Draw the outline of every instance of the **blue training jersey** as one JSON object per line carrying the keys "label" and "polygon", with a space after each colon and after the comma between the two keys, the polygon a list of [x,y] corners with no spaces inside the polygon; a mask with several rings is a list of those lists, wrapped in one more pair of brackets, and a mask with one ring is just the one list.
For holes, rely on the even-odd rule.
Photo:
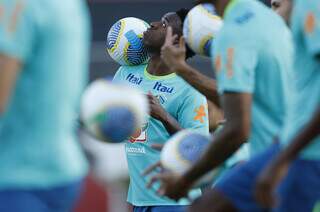
{"label": "blue training jersey", "polygon": [[[286,147],[311,119],[318,108],[320,108],[320,5],[319,1],[311,0],[296,0],[294,6],[291,23],[292,31],[294,38],[296,50],[295,63],[295,77],[294,84],[296,88],[295,92],[291,92],[292,101],[286,122],[286,126],[283,131],[281,142]],[[320,159],[320,136],[319,136],[303,151],[300,156],[306,159]]]}
{"label": "blue training jersey", "polygon": [[[142,65],[138,66],[121,66],[114,77],[114,81],[124,83],[139,89],[145,94],[150,92],[157,97],[160,103],[165,110],[178,121],[181,127],[186,129],[191,128],[200,133],[208,135],[209,133],[208,115],[206,98],[188,84],[181,78],[174,73],[164,76],[154,76],[149,74],[146,69],[148,65]],[[130,183],[127,201],[136,206],[169,205],[183,205],[190,204],[184,200],[177,203],[167,198],[158,196],[155,192],[158,185],[151,189],[146,189],[146,184],[150,178],[140,176],[147,167],[160,160],[160,152],[151,148],[150,145],[159,143],[163,144],[171,137],[162,123],[146,114],[149,117],[147,121],[136,134],[133,135],[130,140],[126,142],[125,149],[127,157],[130,179]],[[200,191],[195,189],[191,195],[199,195]]]}
{"label": "blue training jersey", "polygon": [[259,2],[254,0],[232,0],[226,10],[224,16],[224,25],[215,40],[213,51],[215,70],[217,78],[218,91],[221,95],[226,92],[247,93],[252,95],[251,116],[251,129],[250,136],[248,141],[250,145],[250,154],[253,155],[262,151],[272,143],[274,138],[281,130],[288,105],[289,99],[287,98],[289,94],[292,75],[292,69],[293,47],[291,34],[284,22],[279,16]]}
{"label": "blue training jersey", "polygon": [[86,3],[81,0],[69,0],[62,3],[55,0],[0,0],[0,53],[19,60],[22,65],[18,78],[7,108],[1,119],[0,134],[0,189],[45,189],[55,186],[60,186],[77,181],[84,177],[87,172],[87,162],[76,139],[76,123],[81,93],[86,83],[87,78],[89,45],[90,39],[88,14]]}

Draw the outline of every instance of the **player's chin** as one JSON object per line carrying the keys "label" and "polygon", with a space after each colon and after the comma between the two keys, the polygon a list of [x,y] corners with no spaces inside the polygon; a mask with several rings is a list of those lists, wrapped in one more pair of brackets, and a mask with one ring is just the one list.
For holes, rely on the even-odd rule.
{"label": "player's chin", "polygon": [[144,46],[148,53],[153,53],[160,52],[161,46],[163,45],[154,45],[154,42],[150,42],[147,40],[143,42],[144,44]]}

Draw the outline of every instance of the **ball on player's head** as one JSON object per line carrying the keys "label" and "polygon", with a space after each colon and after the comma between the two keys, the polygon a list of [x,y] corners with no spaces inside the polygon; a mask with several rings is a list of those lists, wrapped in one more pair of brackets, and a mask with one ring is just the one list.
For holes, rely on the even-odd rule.
{"label": "ball on player's head", "polygon": [[221,28],[223,23],[221,18],[216,14],[215,9],[213,5],[208,3],[203,3],[205,4],[200,4],[191,9],[186,18],[184,22],[183,29],[183,34],[188,45],[192,50],[198,54],[205,56],[210,56],[211,52],[212,41]]}
{"label": "ball on player's head", "polygon": [[144,46],[142,41],[143,37],[143,32],[146,31],[149,26],[146,22],[140,19],[132,17],[128,17],[120,20],[115,23],[111,28],[108,33],[107,38],[107,50],[112,59],[121,65],[139,65],[148,62],[148,54]]}
{"label": "ball on player's head", "polygon": [[140,128],[145,122],[146,115],[149,111],[148,101],[145,95],[134,89],[124,85],[116,84],[103,79],[99,79],[90,84],[83,94],[81,105],[81,119],[85,127],[89,133],[99,140],[111,143],[118,143],[126,140]]}
{"label": "ball on player's head", "polygon": [[[193,131],[191,130],[182,130],[171,137],[166,143],[163,148],[161,152],[161,162],[164,168],[175,173],[182,174],[188,170],[191,166],[197,162],[204,153],[206,149],[210,143],[209,137]],[[213,182],[213,179],[216,174],[216,171],[212,171],[199,180],[194,186],[197,187],[210,184]]]}

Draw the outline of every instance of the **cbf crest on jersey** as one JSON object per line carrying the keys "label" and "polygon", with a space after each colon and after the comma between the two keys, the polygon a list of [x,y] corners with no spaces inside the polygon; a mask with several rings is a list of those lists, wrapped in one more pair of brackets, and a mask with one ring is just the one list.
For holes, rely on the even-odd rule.
{"label": "cbf crest on jersey", "polygon": [[140,128],[130,137],[129,142],[134,143],[138,142],[143,143],[145,143],[147,140],[147,131],[149,124],[147,121],[141,128]]}

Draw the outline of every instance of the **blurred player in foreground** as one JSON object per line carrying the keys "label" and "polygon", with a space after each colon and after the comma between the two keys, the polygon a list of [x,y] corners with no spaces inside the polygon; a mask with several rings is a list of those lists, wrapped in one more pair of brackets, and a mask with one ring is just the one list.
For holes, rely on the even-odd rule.
{"label": "blurred player in foreground", "polygon": [[[296,47],[295,64],[295,80],[296,92],[291,93],[293,101],[291,104],[285,126],[279,138],[282,149],[280,153],[275,157],[263,171],[258,179],[256,196],[260,203],[268,207],[275,206],[277,211],[318,211],[320,207],[320,106],[320,6],[318,2],[310,0],[295,0],[291,23],[292,30]],[[275,190],[280,183],[278,191]],[[274,195],[279,198],[275,199]]]}
{"label": "blurred player in foreground", "polygon": [[[121,66],[114,77],[114,81],[128,84],[141,90],[148,96],[150,105],[150,116],[147,122],[125,145],[125,149],[127,157],[130,179],[130,183],[127,200],[134,206],[133,209],[136,212],[150,211],[154,212],[167,211],[184,211],[184,205],[191,204],[186,200],[176,202],[165,197],[161,197],[156,194],[156,188],[150,190],[146,188],[147,178],[141,175],[144,170],[160,159],[160,152],[150,147],[154,144],[163,144],[175,133],[182,129],[190,128],[206,135],[209,135],[209,130],[207,104],[206,98],[193,88],[177,75],[164,63],[160,57],[160,51],[165,39],[167,27],[171,26],[177,37],[172,38],[174,43],[182,34],[182,24],[188,10],[182,9],[177,12],[173,12],[165,14],[160,21],[152,22],[149,29],[144,34],[143,42],[148,51],[150,57],[148,64],[136,66]],[[183,59],[184,60],[194,54],[190,50]],[[195,190],[191,195],[200,196],[200,190]]]}
{"label": "blurred player in foreground", "polygon": [[[273,139],[280,131],[283,124],[288,101],[287,97],[290,90],[293,48],[291,40],[291,35],[283,20],[259,2],[252,0],[217,0],[212,2],[219,16],[224,16],[224,25],[215,40],[214,57],[215,69],[217,76],[217,84],[225,117],[227,121],[223,129],[215,136],[215,140],[200,161],[182,176],[176,176],[170,173],[159,174],[152,179],[162,181],[161,193],[175,199],[183,197],[197,179],[222,163],[243,144],[247,139],[250,144],[250,153],[252,158],[272,145]],[[261,209],[245,205],[247,193],[253,193],[253,188],[246,185],[251,182],[250,168],[244,164],[230,171],[216,185],[213,189],[194,202],[192,211],[224,211]],[[178,48],[171,43],[172,32],[168,30],[167,39],[162,49],[162,55],[168,65],[172,66],[181,73],[189,70],[188,65],[181,60],[184,54],[183,44]],[[255,163],[253,167],[260,165]]]}
{"label": "blurred player in foreground", "polygon": [[87,78],[88,54],[90,37],[89,30],[88,12],[84,1],[72,0],[63,3],[53,0],[38,1],[34,0],[1,0],[0,5],[0,165],[0,211],[30,211],[34,212],[47,211],[70,211],[73,207],[81,188],[81,182],[87,172],[87,162],[76,140],[76,124],[80,96]]}

